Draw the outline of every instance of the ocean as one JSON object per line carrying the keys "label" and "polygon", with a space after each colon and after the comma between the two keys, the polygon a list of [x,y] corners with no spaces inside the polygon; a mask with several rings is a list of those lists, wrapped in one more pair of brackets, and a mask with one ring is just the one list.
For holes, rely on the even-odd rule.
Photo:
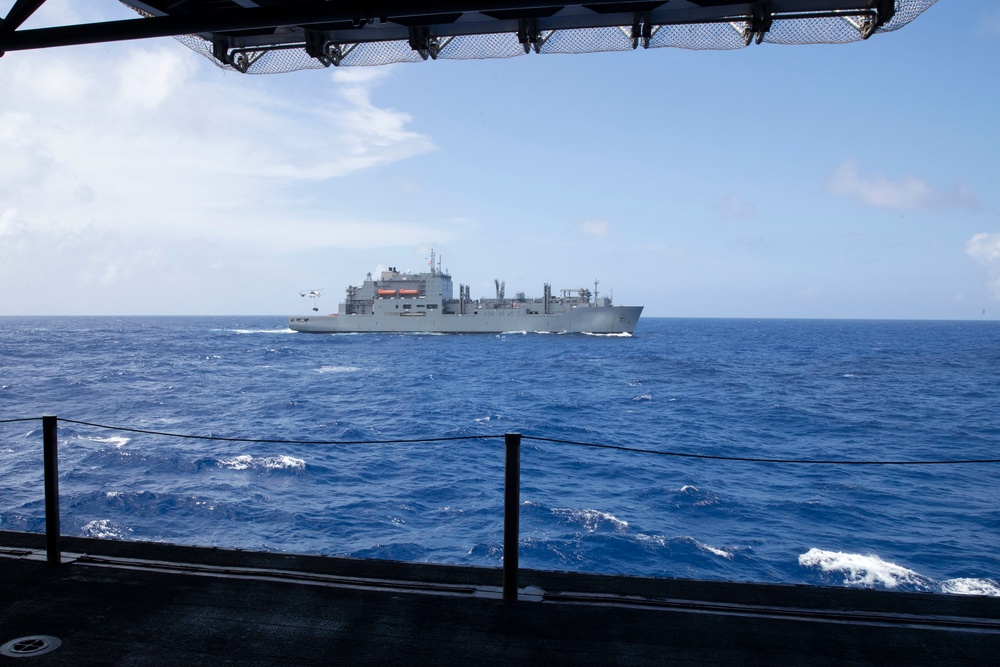
{"label": "ocean", "polygon": [[41,415],[58,415],[62,534],[259,550],[498,567],[502,558],[504,433],[521,432],[520,564],[523,568],[736,581],[774,582],[1000,596],[1000,463],[943,463],[1000,458],[1000,322],[789,320],[642,318],[633,336],[510,333],[499,335],[310,335],[290,332],[283,317],[3,317],[0,328],[0,530],[44,532]]}

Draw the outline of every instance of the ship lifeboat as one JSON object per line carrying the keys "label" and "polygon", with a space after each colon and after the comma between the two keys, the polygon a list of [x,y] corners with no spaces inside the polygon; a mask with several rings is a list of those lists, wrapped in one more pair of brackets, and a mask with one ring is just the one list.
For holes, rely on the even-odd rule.
{"label": "ship lifeboat", "polygon": [[395,289],[378,289],[377,292],[378,296],[383,297],[389,296],[393,296],[397,293]]}
{"label": "ship lifeboat", "polygon": [[399,289],[399,296],[415,296],[419,295],[419,289]]}

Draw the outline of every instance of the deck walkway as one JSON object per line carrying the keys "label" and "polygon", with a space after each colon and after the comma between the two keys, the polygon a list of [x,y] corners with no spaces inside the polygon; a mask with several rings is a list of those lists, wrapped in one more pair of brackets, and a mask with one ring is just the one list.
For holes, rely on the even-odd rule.
{"label": "deck walkway", "polygon": [[500,600],[500,571],[494,569],[275,554],[63,537],[64,565],[46,564],[43,535],[0,532],[0,644],[35,635],[58,638],[59,646],[46,654],[0,658],[0,664],[75,665],[477,665],[882,665],[995,665],[1000,654],[1000,599],[780,585],[768,585],[521,571],[521,598],[514,603]]}

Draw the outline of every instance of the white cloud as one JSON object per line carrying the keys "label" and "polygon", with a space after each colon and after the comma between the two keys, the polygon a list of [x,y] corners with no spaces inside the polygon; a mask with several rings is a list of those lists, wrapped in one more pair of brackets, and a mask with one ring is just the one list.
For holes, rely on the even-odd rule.
{"label": "white cloud", "polygon": [[[392,81],[396,69],[313,72],[307,76],[248,77],[226,72],[171,40],[9,53],[0,65],[0,286],[0,313],[74,313],[211,312],[212,294],[241,291],[265,301],[281,272],[300,270],[284,264],[293,253],[328,248],[373,248],[420,243],[432,238],[448,244],[462,228],[438,219],[430,222],[369,219],[364,200],[350,200],[329,211],[322,184],[364,170],[375,170],[437,149],[429,137],[413,129],[410,114],[376,103],[373,90]],[[240,312],[259,312],[262,307],[249,305]]]}
{"label": "white cloud", "polygon": [[1000,260],[1000,233],[977,233],[967,242],[966,249],[967,253],[976,260],[990,264]]}
{"label": "white cloud", "polygon": [[0,213],[0,238],[14,234],[20,231],[25,227],[25,223],[21,220],[16,209],[6,209]]}
{"label": "white cloud", "polygon": [[966,243],[966,251],[968,255],[978,262],[985,266],[989,277],[989,287],[996,299],[1000,301],[1000,233],[977,233]]}
{"label": "white cloud", "polygon": [[150,111],[162,105],[171,95],[180,93],[182,86],[195,74],[195,65],[192,59],[185,56],[174,44],[171,49],[164,46],[148,49],[139,50],[129,59],[119,67],[118,76],[119,103],[125,112],[137,112]]}
{"label": "white cloud", "polygon": [[[280,213],[283,228],[294,228],[300,218],[308,228],[316,216],[311,201],[289,196],[294,188],[411,158],[436,148],[427,137],[409,128],[410,115],[374,104],[370,90],[388,75],[327,75],[321,80],[237,77],[213,67],[179,45],[169,42],[162,44],[116,45],[114,54],[87,49],[8,54],[18,59],[17,66],[0,69],[0,203],[19,210],[34,225],[71,231],[95,223],[100,229],[141,230],[172,235],[187,233],[216,238],[228,238],[234,231],[251,236],[277,236],[275,220]],[[282,233],[280,241],[290,243],[295,234]]]}
{"label": "white cloud", "polygon": [[611,234],[611,230],[610,223],[604,220],[596,219],[592,219],[578,222],[575,226],[576,231],[581,234],[600,240],[607,239]]}
{"label": "white cloud", "polygon": [[935,188],[925,180],[911,175],[894,180],[880,174],[862,176],[855,162],[849,160],[840,165],[833,173],[828,181],[827,188],[831,193],[854,198],[871,207],[894,210],[947,209],[980,210],[981,205],[975,192],[967,185],[958,185],[949,190]]}

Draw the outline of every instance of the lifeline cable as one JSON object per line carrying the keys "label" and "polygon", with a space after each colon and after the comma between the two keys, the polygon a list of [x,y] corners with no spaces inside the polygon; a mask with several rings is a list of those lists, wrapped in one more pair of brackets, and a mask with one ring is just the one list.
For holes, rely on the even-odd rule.
{"label": "lifeline cable", "polygon": [[404,444],[482,439],[503,438],[503,435],[457,436],[450,437],[403,439],[377,440],[343,441],[268,439],[258,439],[227,437],[190,435],[105,425],[69,419],[59,418],[64,422],[93,427],[114,430],[160,436],[181,438],[230,442],[314,445],[364,445],[387,444]]}
{"label": "lifeline cable", "polygon": [[937,460],[933,461],[862,461],[840,460],[784,459],[776,459],[749,457],[740,457],[674,452],[644,449],[615,445],[589,443],[531,436],[522,436],[523,439],[573,445],[586,447],[599,448],[676,457],[740,462],[839,465],[934,465],[988,463],[1000,463],[1000,459]]}
{"label": "lifeline cable", "polygon": [[[543,442],[655,455],[694,459],[757,463],[870,466],[879,465],[945,465],[968,464],[1000,464],[1000,459],[978,459],[911,461],[837,460],[807,459],[793,459],[727,456],[664,451],[615,445],[591,443],[535,436],[521,435],[521,439]],[[262,439],[189,435],[99,424],[90,422],[59,418],[64,422],[105,429],[160,436],[215,441],[272,444],[327,445],[359,445],[410,444],[430,442],[500,439],[506,435],[489,434],[472,436],[357,441]]]}

